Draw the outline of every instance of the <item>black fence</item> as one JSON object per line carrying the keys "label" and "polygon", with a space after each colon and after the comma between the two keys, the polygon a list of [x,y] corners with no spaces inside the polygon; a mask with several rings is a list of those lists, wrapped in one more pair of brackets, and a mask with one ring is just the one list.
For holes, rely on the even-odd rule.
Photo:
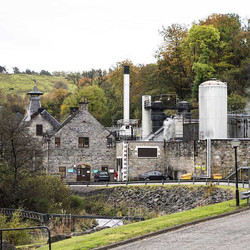
{"label": "black fence", "polygon": [[[85,181],[71,182],[67,182],[68,186],[75,186],[73,185],[80,186],[80,185],[87,186],[110,186],[129,185],[139,185],[158,184],[162,184],[160,185],[169,184],[180,184],[185,183],[196,184],[200,184],[207,185],[211,183],[217,185],[233,185],[235,184],[235,180],[223,179],[213,179],[207,178],[201,179],[194,178],[187,180],[188,179],[168,180],[155,180],[135,181],[125,181],[105,182],[91,182]],[[242,185],[243,188],[248,186],[249,189],[250,187],[250,181],[244,180],[238,181],[238,183]]]}

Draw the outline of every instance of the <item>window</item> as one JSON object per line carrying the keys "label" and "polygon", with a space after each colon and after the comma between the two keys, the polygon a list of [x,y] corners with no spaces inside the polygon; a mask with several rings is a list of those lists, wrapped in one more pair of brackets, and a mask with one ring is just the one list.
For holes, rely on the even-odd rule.
{"label": "window", "polygon": [[60,137],[55,137],[55,147],[60,148]]}
{"label": "window", "polygon": [[107,138],[107,147],[110,148],[112,147],[113,142],[112,138]]}
{"label": "window", "polygon": [[89,137],[79,137],[78,144],[79,148],[89,148]]}
{"label": "window", "polygon": [[102,171],[108,172],[108,166],[104,165],[102,166],[101,167]]}
{"label": "window", "polygon": [[42,136],[43,134],[43,125],[39,124],[37,124],[36,127],[36,135],[38,136]]}
{"label": "window", "polygon": [[64,178],[66,177],[66,167],[59,167],[59,173],[63,179]]}
{"label": "window", "polygon": [[157,148],[138,148],[138,157],[145,158],[157,158]]}

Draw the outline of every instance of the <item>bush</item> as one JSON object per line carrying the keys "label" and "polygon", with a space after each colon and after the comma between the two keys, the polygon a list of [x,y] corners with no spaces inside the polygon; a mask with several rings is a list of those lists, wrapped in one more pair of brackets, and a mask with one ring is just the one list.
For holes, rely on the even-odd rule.
{"label": "bush", "polygon": [[[16,246],[16,245],[20,245],[30,243],[31,241],[31,237],[29,233],[29,230],[20,230],[16,231],[13,231],[3,232],[3,239],[7,240],[7,241]],[[20,216],[20,211],[16,211],[12,216],[10,220],[9,219],[8,221],[6,216],[0,214],[0,228],[21,228],[28,227],[31,225],[27,222],[25,222],[21,221]]]}
{"label": "bush", "polygon": [[25,184],[24,190],[25,194],[25,198],[24,200],[23,207],[28,210],[44,213],[61,213],[70,210],[70,197],[71,191],[67,187],[61,180],[61,179],[55,176],[43,175],[41,176],[33,177],[28,179]]}
{"label": "bush", "polygon": [[83,209],[84,211],[86,206],[84,198],[80,197],[76,195],[71,195],[70,198],[70,212],[73,213],[80,213]]}

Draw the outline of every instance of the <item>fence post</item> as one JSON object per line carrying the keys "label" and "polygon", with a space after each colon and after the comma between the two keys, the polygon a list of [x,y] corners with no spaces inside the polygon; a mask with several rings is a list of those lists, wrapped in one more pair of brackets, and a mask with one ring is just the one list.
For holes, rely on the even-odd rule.
{"label": "fence post", "polygon": [[228,180],[228,187],[229,185],[229,178]]}
{"label": "fence post", "polygon": [[108,187],[108,182],[106,182],[106,187]]}
{"label": "fence post", "polygon": [[147,179],[145,179],[145,185],[147,185]]}
{"label": "fence post", "polygon": [[48,234],[49,240],[48,239],[49,243],[49,250],[51,250],[51,236],[50,229],[47,227]]}
{"label": "fence post", "polygon": [[0,250],[2,250],[3,246],[2,245],[2,231],[0,229],[0,248],[1,246]]}
{"label": "fence post", "polygon": [[195,184],[195,180],[193,176],[193,186]]}
{"label": "fence post", "polygon": [[219,178],[217,184],[218,185],[220,185]]}
{"label": "fence post", "polygon": [[207,184],[207,177],[206,179],[206,186]]}
{"label": "fence post", "polygon": [[244,189],[244,179],[242,179],[242,184]]}
{"label": "fence post", "polygon": [[162,179],[162,185],[164,185],[164,179]]}
{"label": "fence post", "polygon": [[180,177],[178,180],[178,184],[180,185]]}

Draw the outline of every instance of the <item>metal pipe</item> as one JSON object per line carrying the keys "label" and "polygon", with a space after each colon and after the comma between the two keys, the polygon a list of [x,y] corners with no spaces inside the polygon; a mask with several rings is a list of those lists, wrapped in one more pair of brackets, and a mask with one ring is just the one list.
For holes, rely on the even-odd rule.
{"label": "metal pipe", "polygon": [[234,147],[235,151],[235,164],[236,178],[236,206],[239,206],[239,196],[238,181],[238,176],[237,161],[237,147]]}

